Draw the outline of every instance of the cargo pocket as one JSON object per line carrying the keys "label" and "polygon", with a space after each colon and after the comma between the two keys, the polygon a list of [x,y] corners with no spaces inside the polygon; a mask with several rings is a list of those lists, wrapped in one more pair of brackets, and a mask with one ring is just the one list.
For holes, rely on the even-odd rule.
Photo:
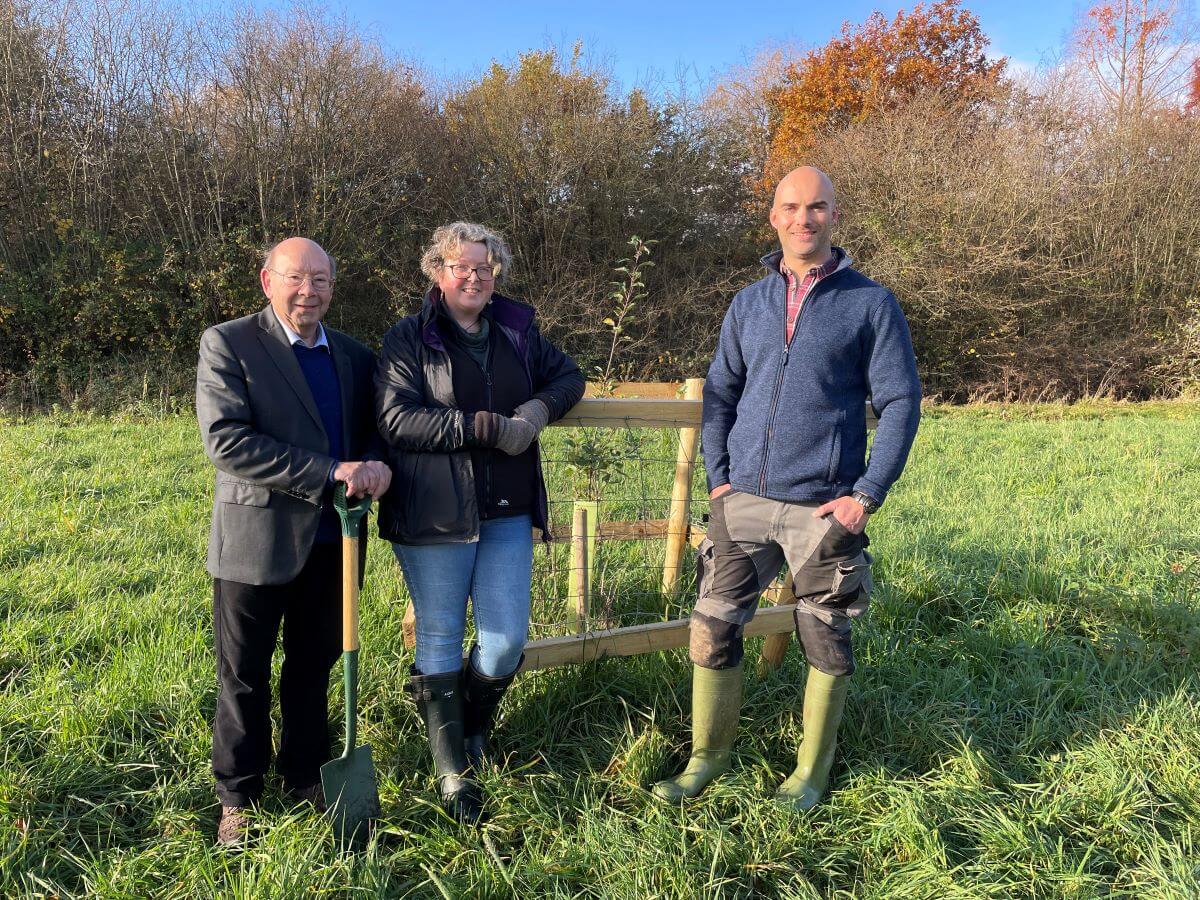
{"label": "cargo pocket", "polygon": [[852,674],[855,666],[851,637],[852,620],[866,612],[872,587],[871,558],[864,550],[855,555],[830,561],[833,565],[832,578],[828,569],[823,570],[828,590],[816,590],[809,595],[798,599],[795,617],[796,631],[810,665],[827,674],[839,676]]}
{"label": "cargo pocket", "polygon": [[830,593],[819,602],[841,610],[850,618],[861,616],[865,612],[873,586],[870,555],[864,551],[851,559],[837,562],[837,566],[832,583]]}
{"label": "cargo pocket", "polygon": [[695,557],[697,598],[701,598],[708,595],[711,591],[714,575],[714,550],[715,546],[711,539],[705,536],[697,549]]}

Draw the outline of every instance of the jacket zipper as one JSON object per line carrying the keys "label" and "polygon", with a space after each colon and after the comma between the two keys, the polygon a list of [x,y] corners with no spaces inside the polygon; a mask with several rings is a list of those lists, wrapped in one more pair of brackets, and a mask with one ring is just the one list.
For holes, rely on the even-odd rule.
{"label": "jacket zipper", "polygon": [[801,301],[800,311],[790,340],[787,335],[787,296],[786,277],[781,275],[785,282],[785,302],[783,310],[783,332],[785,336],[780,363],[773,391],[765,436],[765,444],[759,482],[759,495],[765,496],[767,471],[771,440],[773,433],[775,416],[791,342],[795,340],[804,316],[809,305],[808,299],[821,281],[816,281],[810,285]]}
{"label": "jacket zipper", "polygon": [[[492,453],[487,453],[485,457],[485,503],[490,506],[492,499]],[[485,382],[485,393],[487,410],[493,413],[492,376],[490,368],[484,368]]]}

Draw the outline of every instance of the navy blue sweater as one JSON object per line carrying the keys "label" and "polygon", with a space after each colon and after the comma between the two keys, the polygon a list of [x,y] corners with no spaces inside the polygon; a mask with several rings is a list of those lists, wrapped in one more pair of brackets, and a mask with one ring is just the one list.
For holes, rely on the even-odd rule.
{"label": "navy blue sweater", "polygon": [[[786,344],[786,281],[779,269],[781,250],[762,258],[769,274],[737,293],[724,320],[719,341],[704,388],[702,439],[709,489],[728,483],[737,490],[783,501],[826,501],[860,490],[882,503],[903,468],[918,427],[921,393],[908,325],[893,293],[851,268],[846,256],[837,270],[814,285],[804,302],[790,345]],[[865,408],[868,395],[880,419],[868,463]]]}
{"label": "navy blue sweater", "polygon": [[[291,346],[312,394],[329,442],[329,454],[336,462],[344,458],[343,417],[340,384],[329,348],[324,346],[310,348],[296,342]],[[341,538],[341,528],[339,519],[332,502],[326,502],[315,539],[319,543],[339,542]]]}

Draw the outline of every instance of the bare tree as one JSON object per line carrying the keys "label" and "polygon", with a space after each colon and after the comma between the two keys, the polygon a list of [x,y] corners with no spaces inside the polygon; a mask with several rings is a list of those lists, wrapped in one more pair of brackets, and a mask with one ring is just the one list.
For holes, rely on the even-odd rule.
{"label": "bare tree", "polygon": [[1092,82],[1118,122],[1122,123],[1168,105],[1178,105],[1184,95],[1190,63],[1195,54],[1196,29],[1193,21],[1174,0],[1113,0],[1091,6],[1083,15],[1075,28],[1074,53],[1092,77]]}

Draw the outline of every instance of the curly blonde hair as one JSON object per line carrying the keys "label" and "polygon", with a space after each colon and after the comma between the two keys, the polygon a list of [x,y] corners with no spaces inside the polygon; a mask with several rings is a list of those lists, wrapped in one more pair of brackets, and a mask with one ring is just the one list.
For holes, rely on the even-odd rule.
{"label": "curly blonde hair", "polygon": [[497,280],[501,279],[508,273],[512,260],[511,253],[505,241],[497,232],[481,224],[460,221],[439,227],[433,233],[431,242],[421,256],[421,269],[431,282],[437,282],[441,270],[447,259],[457,259],[464,243],[481,243],[486,246],[488,262],[498,267]]}

